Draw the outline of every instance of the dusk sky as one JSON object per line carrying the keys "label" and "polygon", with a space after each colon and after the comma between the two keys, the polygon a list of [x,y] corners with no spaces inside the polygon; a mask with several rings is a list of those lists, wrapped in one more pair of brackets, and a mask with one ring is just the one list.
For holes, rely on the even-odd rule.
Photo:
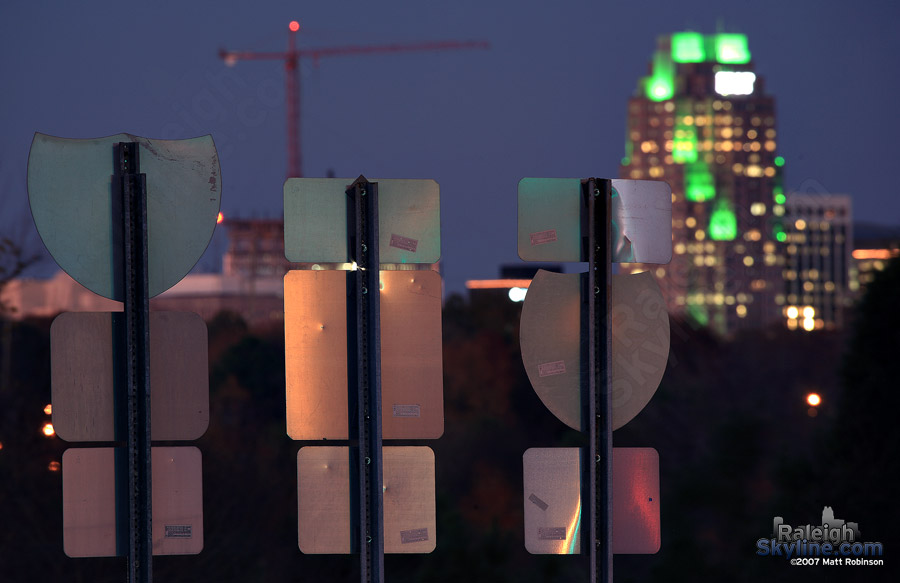
{"label": "dusk sky", "polygon": [[[300,20],[299,48],[454,40],[489,41],[491,49],[334,57],[301,64],[303,173],[320,178],[332,170],[338,177],[434,178],[441,186],[444,272],[448,291],[462,291],[465,279],[495,277],[499,264],[516,262],[516,186],[521,177],[616,177],[624,148],[626,102],[647,70],[658,36],[680,30],[745,32],[757,71],[777,105],[778,153],[785,158],[786,190],[851,194],[856,220],[900,225],[900,206],[895,169],[900,155],[900,118],[897,114],[900,62],[900,7],[886,0],[853,4],[835,1],[649,2],[460,0],[442,3],[409,0],[304,2],[151,2],[144,3],[5,0],[0,8],[0,234],[33,231],[26,193],[26,164],[33,133],[40,132],[75,139],[126,132],[153,138],[178,139],[211,133],[219,150],[223,179],[223,211],[227,217],[280,217],[282,212],[282,185],[286,174],[284,69],[280,61],[241,62],[229,69],[218,56],[218,49],[279,51],[286,49],[289,20]],[[226,247],[220,234],[202,263],[211,266]]]}

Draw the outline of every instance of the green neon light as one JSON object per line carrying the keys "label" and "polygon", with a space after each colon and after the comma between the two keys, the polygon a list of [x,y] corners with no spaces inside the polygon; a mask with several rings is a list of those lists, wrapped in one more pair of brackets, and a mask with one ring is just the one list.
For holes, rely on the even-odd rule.
{"label": "green neon light", "polygon": [[783,167],[785,163],[785,159],[781,156],[776,156],[774,160],[775,165],[778,167]]}
{"label": "green neon light", "polygon": [[778,204],[785,204],[786,198],[783,192],[783,187],[780,185],[774,185],[773,188],[774,201]]}
{"label": "green neon light", "polygon": [[706,53],[704,44],[704,37],[701,33],[687,32],[680,32],[671,35],[671,56],[673,61],[679,63],[694,63],[706,61]]}
{"label": "green neon light", "polygon": [[709,321],[709,315],[705,306],[694,303],[688,303],[687,308],[687,314],[702,326],[706,326]]}
{"label": "green neon light", "polygon": [[630,165],[633,156],[634,144],[630,138],[626,137],[625,144],[625,154],[621,161],[622,166],[626,166]]}
{"label": "green neon light", "polygon": [[673,161],[681,164],[692,163],[698,161],[698,146],[697,129],[693,124],[689,125],[684,123],[685,115],[680,113],[676,118],[673,143]]}
{"label": "green neon light", "polygon": [[775,222],[772,228],[773,234],[776,240],[780,242],[786,242],[787,236],[782,223],[780,222]]}
{"label": "green neon light", "polygon": [[718,34],[714,36],[716,59],[719,63],[728,64],[745,64],[750,62],[751,56],[748,46],[746,35],[740,34]]}
{"label": "green neon light", "polygon": [[654,55],[653,64],[653,71],[650,77],[645,78],[645,93],[647,98],[653,101],[664,101],[670,99],[674,96],[675,86],[675,76],[674,65],[669,55],[661,51],[657,51]]}
{"label": "green neon light", "polygon": [[721,199],[712,214],[710,220],[709,231],[710,239],[718,241],[727,241],[734,240],[737,235],[737,223],[735,214],[729,203]]}
{"label": "green neon light", "polygon": [[702,162],[686,164],[684,173],[685,189],[685,196],[687,200],[694,202],[703,202],[715,198],[715,187],[714,178],[707,164]]}

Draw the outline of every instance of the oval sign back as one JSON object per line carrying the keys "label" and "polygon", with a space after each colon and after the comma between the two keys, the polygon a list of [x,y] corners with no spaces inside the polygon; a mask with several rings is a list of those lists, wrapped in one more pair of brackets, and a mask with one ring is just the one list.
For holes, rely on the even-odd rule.
{"label": "oval sign back", "polygon": [[[582,425],[582,394],[587,391],[587,366],[582,357],[582,280],[586,274],[561,274],[539,270],[533,278],[523,305],[520,324],[520,343],[523,363],[533,388],[546,407],[558,418],[573,429],[587,431]],[[612,279],[611,318],[612,346],[611,380],[612,430],[618,429],[635,417],[648,403],[656,391],[666,368],[670,345],[670,334],[668,314],[659,288],[650,272],[614,275]]]}

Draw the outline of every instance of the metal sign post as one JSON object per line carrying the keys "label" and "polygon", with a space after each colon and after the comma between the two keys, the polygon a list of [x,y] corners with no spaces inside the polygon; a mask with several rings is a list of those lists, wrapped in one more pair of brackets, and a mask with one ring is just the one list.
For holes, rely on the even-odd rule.
{"label": "metal sign post", "polygon": [[611,346],[610,322],[611,274],[609,225],[611,190],[611,180],[591,178],[581,183],[587,211],[587,228],[588,260],[587,292],[582,295],[587,298],[587,335],[588,389],[587,406],[581,409],[587,418],[583,426],[588,428],[590,444],[585,451],[588,457],[581,466],[590,469],[585,478],[588,482],[582,492],[594,494],[584,496],[590,529],[583,529],[584,536],[591,536],[586,546],[589,550],[592,583],[607,583],[612,580],[612,524],[610,506],[612,459]]}
{"label": "metal sign post", "polygon": [[126,382],[128,485],[128,581],[135,583],[150,583],[152,579],[152,544],[151,527],[152,505],[151,474],[149,319],[148,255],[147,242],[146,175],[140,172],[139,143],[125,142],[115,146],[117,176],[122,195],[124,247],[124,291]]}
{"label": "metal sign post", "polygon": [[[667,263],[671,256],[671,191],[664,182],[632,180],[523,178],[519,184],[518,251],[525,261],[587,261],[588,273],[556,274],[538,270],[532,281],[521,312],[520,339],[523,362],[531,384],[546,407],[569,427],[588,433],[586,448],[531,448],[523,454],[526,549],[535,554],[583,554],[593,583],[612,582],[613,554],[655,553],[659,548],[658,454],[647,448],[612,448],[612,431],[630,421],[650,400],[665,369],[669,345],[668,316],[658,287],[649,274],[611,275],[611,262]],[[638,373],[628,364],[637,360],[645,365]]]}
{"label": "metal sign post", "polygon": [[352,313],[348,320],[356,323],[356,328],[350,327],[351,350],[355,347],[356,410],[359,452],[358,461],[359,489],[359,539],[361,582],[366,583],[380,583],[384,578],[383,501],[382,493],[383,475],[382,464],[381,373],[379,268],[378,186],[361,176],[345,191],[351,200],[347,206],[351,256],[356,265],[355,275],[347,279],[354,301],[348,304]]}

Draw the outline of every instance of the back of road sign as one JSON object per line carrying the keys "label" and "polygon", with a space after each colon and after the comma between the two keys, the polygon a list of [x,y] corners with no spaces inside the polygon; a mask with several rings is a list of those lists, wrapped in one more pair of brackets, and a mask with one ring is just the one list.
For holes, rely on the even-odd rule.
{"label": "back of road sign", "polygon": [[[586,430],[582,425],[582,388],[586,382],[587,366],[582,357],[581,325],[582,293],[584,274],[560,274],[539,270],[533,279],[523,304],[520,327],[520,342],[523,363],[532,386],[544,404],[554,415],[573,429]],[[667,365],[670,339],[668,314],[659,288],[651,274],[643,273],[615,275],[612,280],[611,319],[612,353],[611,371],[612,385],[612,429],[618,429],[635,417],[646,405],[656,392]]]}
{"label": "back of road sign", "polygon": [[[356,179],[324,178],[290,178],[284,184],[285,255],[289,261],[304,263],[345,263],[350,261],[347,243],[347,217],[348,197],[344,191]],[[378,183],[378,202],[380,263],[410,264],[435,264],[440,258],[440,212],[438,184],[432,180],[392,179],[369,179]]]}
{"label": "back of road sign", "polygon": [[[588,260],[582,239],[588,234],[582,232],[582,185],[580,179],[538,178],[523,178],[518,185],[518,251],[520,258],[526,261],[562,261],[575,262]],[[613,180],[612,185],[611,214],[610,222],[612,254],[613,262],[639,262],[665,264],[671,260],[671,191],[666,183],[657,181],[629,180]]]}
{"label": "back of road sign", "polygon": [[[68,448],[62,456],[63,502],[63,530],[64,552],[71,557],[95,557],[125,555],[117,545],[116,490],[116,465],[127,464],[124,448],[107,448]],[[195,447],[152,447],[152,527],[153,555],[197,554],[204,548],[201,451]],[[118,527],[126,529],[127,517],[122,516]]]}
{"label": "back of road sign", "polygon": [[220,205],[221,175],[217,153],[211,136],[180,140],[156,140],[125,134],[89,139],[69,139],[35,133],[28,164],[28,194],[35,224],[46,247],[61,268],[85,287],[106,298],[123,302],[123,241],[120,197],[115,196],[117,186],[114,179],[114,145],[121,142],[139,142],[141,173],[146,174],[147,198],[149,294],[155,297],[183,278],[197,262],[207,247],[215,227]]}
{"label": "back of road sign", "polygon": [[[527,550],[534,554],[577,554],[581,552],[581,529],[585,527],[582,519],[581,482],[581,456],[579,448],[530,448],[523,455],[524,490],[525,542]],[[613,532],[612,549],[614,554],[654,554],[660,549],[660,511],[659,460],[657,451],[652,448],[613,448],[612,491],[611,499],[613,512],[612,524]]]}
{"label": "back of road sign", "polygon": [[[292,270],[285,275],[285,329],[287,433],[296,440],[349,439],[347,334],[347,277],[350,272],[342,270]],[[429,270],[405,271],[382,271],[380,275],[382,422],[383,439],[436,439],[444,433],[441,334],[441,283],[439,274]]]}
{"label": "back of road sign", "polygon": [[[58,436],[67,441],[114,441],[123,437],[116,434],[114,405],[117,344],[115,329],[124,325],[124,313],[67,312],[57,316],[51,327],[51,402],[53,406],[53,424]],[[150,315],[150,359],[152,440],[194,440],[205,434],[209,421],[207,326],[197,314],[189,312],[152,311]]]}
{"label": "back of road sign", "polygon": [[[354,529],[351,508],[351,448],[344,446],[306,446],[298,451],[298,542],[300,550],[309,554],[345,554],[353,551]],[[383,447],[384,548],[386,553],[429,553],[435,549],[436,539],[435,472],[434,452],[429,448],[414,446]]]}

